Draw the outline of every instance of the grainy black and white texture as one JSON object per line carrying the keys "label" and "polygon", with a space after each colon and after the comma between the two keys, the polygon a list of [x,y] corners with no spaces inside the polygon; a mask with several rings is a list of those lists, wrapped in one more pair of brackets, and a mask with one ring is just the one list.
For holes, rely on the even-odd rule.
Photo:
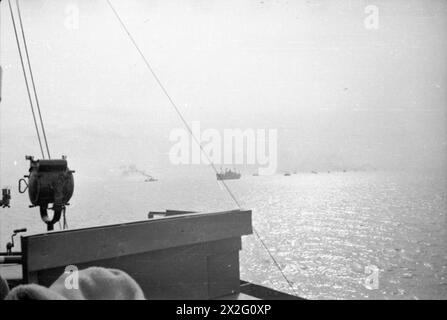
{"label": "grainy black and white texture", "polygon": [[[217,170],[235,167],[243,177],[226,183],[243,208],[253,209],[253,223],[299,294],[308,298],[447,299],[446,211],[447,207],[446,173],[447,33],[447,2],[440,0],[362,0],[328,1],[318,0],[170,1],[110,0],[160,82],[201,143],[222,153],[214,158]],[[71,228],[146,219],[148,210],[178,209],[200,211],[232,209],[236,205],[204,159],[194,160],[197,150],[183,122],[105,0],[21,0],[21,7],[29,53],[48,141],[53,157],[67,155],[70,168],[75,170],[75,192],[66,216]],[[0,209],[0,245],[4,248],[13,229],[27,227],[30,233],[45,231],[36,209],[29,209],[27,197],[16,192],[16,181],[28,171],[25,154],[40,155],[6,0],[1,2],[1,33],[2,99],[0,107],[0,186],[12,188],[12,208]],[[241,274],[244,279],[285,291],[290,289],[256,237],[245,237],[241,254]],[[225,158],[225,131],[238,129],[255,137],[241,149],[235,149],[233,156],[243,155],[242,161],[217,161]],[[271,148],[250,162],[249,155],[263,138],[273,143]],[[173,161],[182,138],[184,133],[183,163]],[[275,169],[272,175],[252,175],[270,163]]]}

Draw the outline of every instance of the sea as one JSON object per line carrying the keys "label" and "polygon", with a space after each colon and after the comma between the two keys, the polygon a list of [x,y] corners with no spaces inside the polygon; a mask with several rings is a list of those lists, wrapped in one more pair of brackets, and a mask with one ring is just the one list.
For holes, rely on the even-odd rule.
{"label": "sea", "polygon": [[[240,180],[225,181],[242,208],[253,210],[253,225],[258,235],[244,235],[240,255],[241,279],[310,299],[447,299],[447,186],[445,172],[373,171],[301,172],[289,175],[255,176],[244,174]],[[206,211],[234,209],[236,205],[212,172],[208,175],[193,177],[161,177],[155,182],[145,182],[143,177],[114,174],[100,178],[76,176],[76,189],[67,212],[67,222],[70,229],[142,220],[147,219],[148,211],[171,209]],[[0,245],[4,248],[13,229],[28,227],[28,234],[45,232],[45,226],[40,221],[38,210],[28,208],[27,197],[13,190],[12,207],[0,211]]]}

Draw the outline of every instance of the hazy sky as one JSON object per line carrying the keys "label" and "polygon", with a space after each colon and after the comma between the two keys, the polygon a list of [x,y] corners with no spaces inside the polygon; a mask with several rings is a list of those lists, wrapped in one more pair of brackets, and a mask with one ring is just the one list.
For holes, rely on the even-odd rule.
{"label": "hazy sky", "polygon": [[[279,129],[279,170],[304,170],[341,167],[353,168],[368,165],[383,169],[443,168],[446,160],[447,46],[447,3],[441,0],[334,1],[179,1],[111,0],[155,70],[188,121],[199,120],[203,128]],[[54,156],[66,154],[77,174],[99,175],[105,170],[132,163],[157,174],[171,168],[167,154],[172,144],[168,139],[170,131],[182,125],[104,0],[32,0],[21,0],[30,53],[51,150]],[[0,125],[1,133],[1,172],[3,179],[14,181],[27,170],[24,154],[39,155],[7,4],[3,0],[1,18],[1,62],[4,70]],[[379,28],[374,31],[364,27],[365,7],[372,4],[379,8]],[[72,24],[71,14],[79,11],[79,28]]]}

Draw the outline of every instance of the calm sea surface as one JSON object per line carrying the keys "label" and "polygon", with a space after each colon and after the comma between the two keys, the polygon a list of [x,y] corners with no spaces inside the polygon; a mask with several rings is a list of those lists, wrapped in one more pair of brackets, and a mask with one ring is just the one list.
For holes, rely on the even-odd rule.
{"label": "calm sea surface", "polygon": [[[252,209],[254,226],[294,286],[296,293],[307,298],[334,299],[406,299],[447,298],[447,225],[446,221],[447,193],[445,173],[396,173],[375,171],[367,172],[300,173],[288,177],[280,175],[265,177],[244,176],[241,180],[227,182],[244,208]],[[233,209],[234,205],[214,176],[161,179],[157,182],[145,183],[141,177],[112,176],[101,180],[77,176],[75,193],[68,211],[68,223],[70,228],[117,223],[145,219],[149,210],[173,209],[210,210]],[[240,259],[242,279],[290,292],[289,287],[256,237],[248,236],[243,239],[243,248]],[[0,224],[1,247],[4,247],[11,230],[20,227],[28,227],[29,232],[43,232],[44,228],[36,209],[27,209],[27,197],[13,192],[13,207],[1,211]],[[367,289],[368,277],[376,267],[378,271],[377,289]]]}

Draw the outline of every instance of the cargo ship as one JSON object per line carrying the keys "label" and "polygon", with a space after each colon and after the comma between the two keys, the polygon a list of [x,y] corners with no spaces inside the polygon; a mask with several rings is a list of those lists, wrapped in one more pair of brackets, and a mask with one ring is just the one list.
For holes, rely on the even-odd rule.
{"label": "cargo ship", "polygon": [[234,171],[231,170],[231,169],[227,169],[224,171],[222,171],[218,173],[216,173],[217,180],[231,180],[240,179],[241,177],[241,173]]}

